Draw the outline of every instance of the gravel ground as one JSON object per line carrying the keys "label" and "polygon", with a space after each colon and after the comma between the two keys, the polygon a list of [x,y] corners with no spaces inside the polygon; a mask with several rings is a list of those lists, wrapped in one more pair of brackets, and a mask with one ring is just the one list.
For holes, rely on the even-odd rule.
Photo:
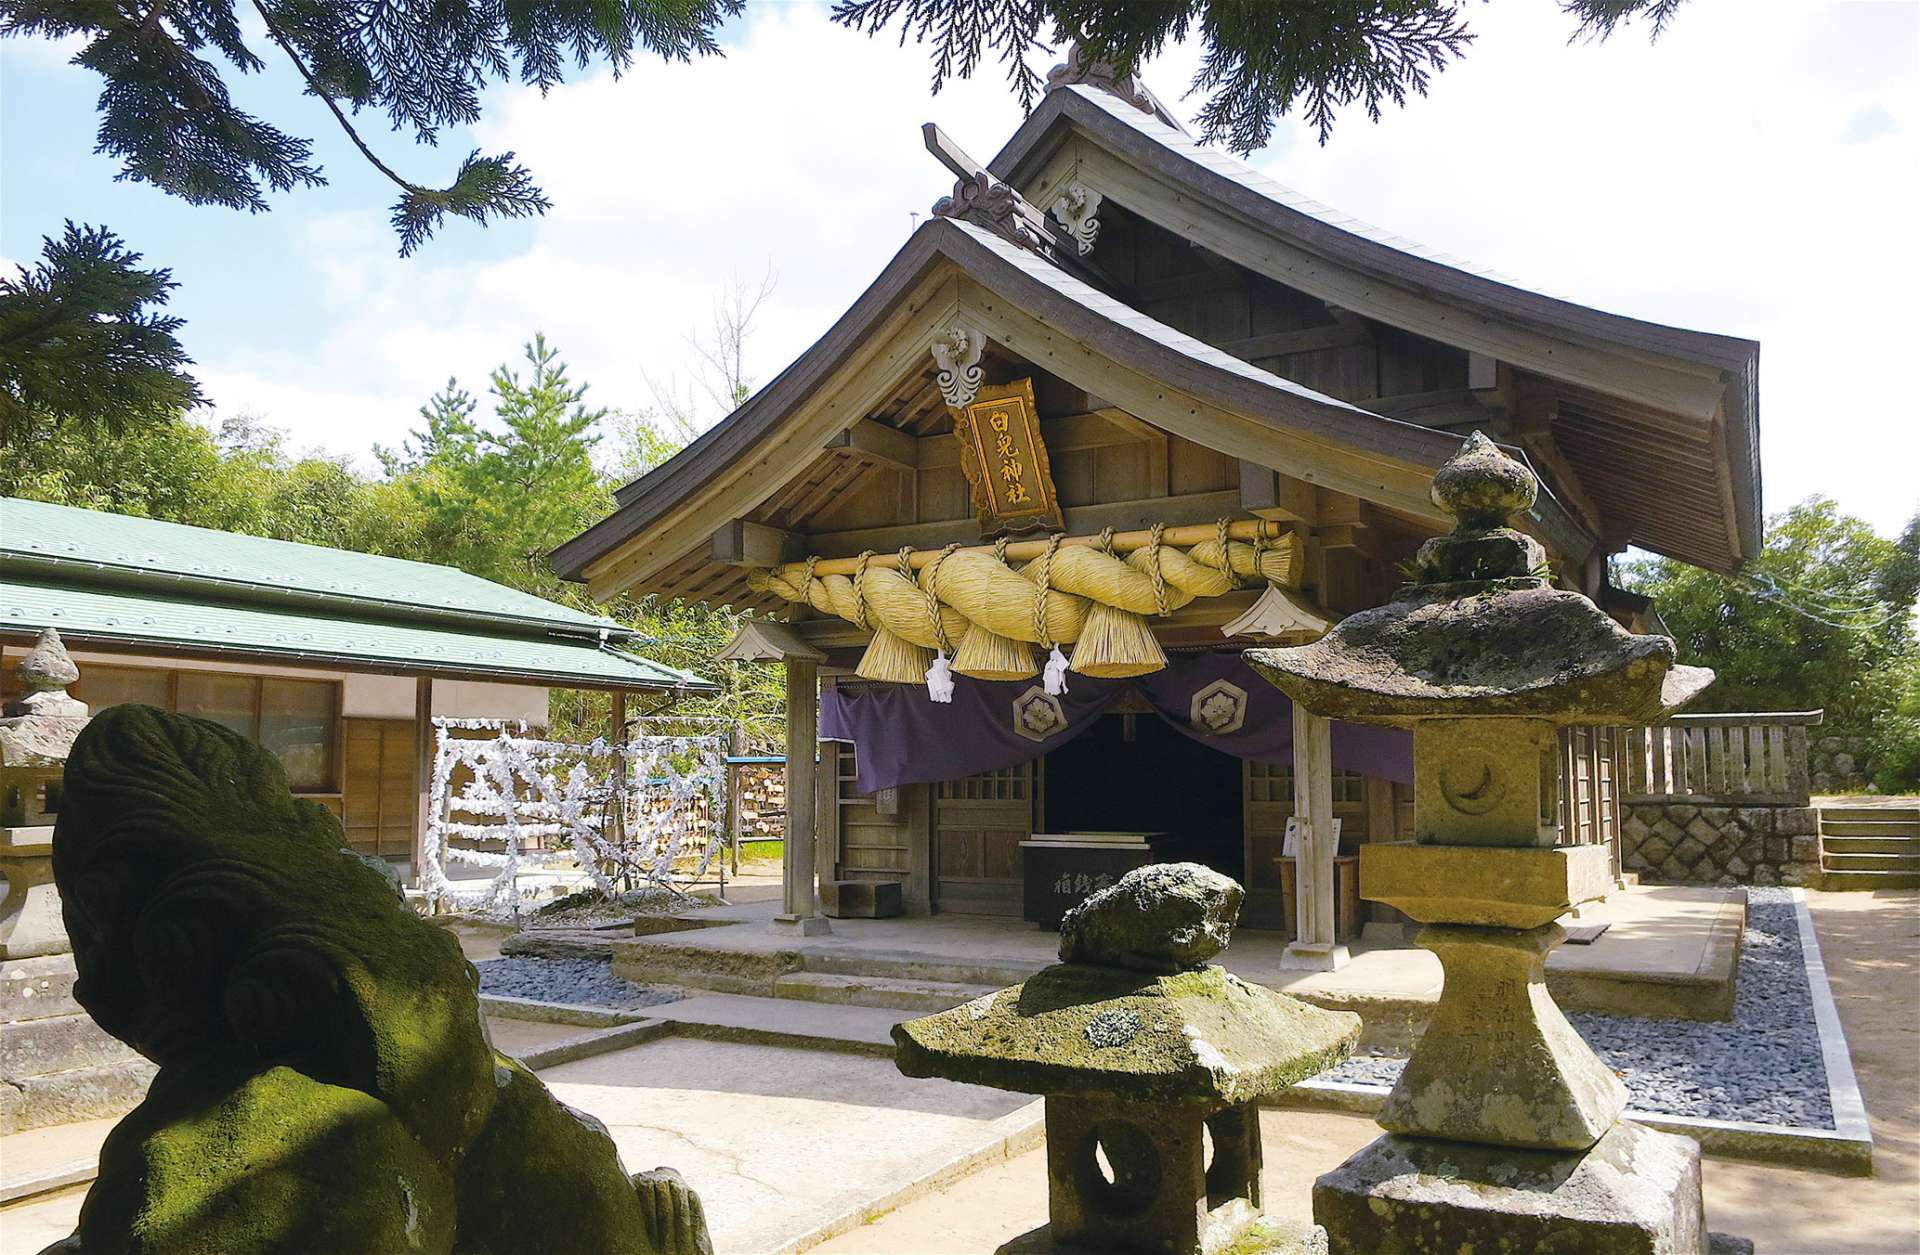
{"label": "gravel ground", "polygon": [[483,993],[553,1002],[631,1010],[673,1001],[677,996],[614,977],[608,962],[590,959],[543,959],[519,957],[505,957],[476,963]]}
{"label": "gravel ground", "polygon": [[[1568,1017],[1601,1057],[1624,1076],[1633,1109],[1656,1113],[1815,1128],[1833,1128],[1826,1076],[1803,963],[1798,928],[1790,889],[1749,888],[1749,917],[1739,963],[1733,1019],[1720,1023],[1569,1012]],[[1328,1079],[1392,1085],[1404,1064],[1398,1057],[1354,1057],[1327,1075]]]}

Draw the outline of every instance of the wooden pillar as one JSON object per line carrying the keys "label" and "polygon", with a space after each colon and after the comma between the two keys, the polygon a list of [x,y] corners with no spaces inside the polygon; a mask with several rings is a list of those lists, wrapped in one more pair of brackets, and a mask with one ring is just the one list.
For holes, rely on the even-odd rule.
{"label": "wooden pillar", "polygon": [[816,819],[818,720],[818,660],[788,656],[786,660],[786,831],[783,846],[783,911],[775,919],[775,930],[814,935],[830,932],[828,921],[819,911],[816,866]]}
{"label": "wooden pillar", "polygon": [[1348,959],[1347,948],[1336,941],[1333,859],[1336,854],[1331,789],[1330,720],[1313,714],[1296,702],[1293,706],[1293,742],[1295,809],[1299,831],[1295,863],[1297,936],[1282,955],[1282,967],[1327,971],[1341,967]]}
{"label": "wooden pillar", "polygon": [[[624,750],[628,742],[627,698],[626,691],[616,690],[610,694],[610,711],[611,739],[616,749],[612,757],[611,783],[612,791],[611,836],[615,848],[625,852],[628,830],[627,815],[628,765]],[[622,888],[628,888],[622,875]]]}
{"label": "wooden pillar", "polygon": [[417,794],[416,817],[413,829],[411,860],[414,882],[418,883],[423,872],[425,834],[431,817],[429,813],[431,782],[435,753],[434,735],[431,722],[433,681],[428,675],[416,678],[415,711],[415,763]]}
{"label": "wooden pillar", "polygon": [[[727,821],[730,873],[737,878],[739,871],[739,858],[743,829],[743,763],[729,762],[725,770],[727,789]],[[728,753],[731,758],[737,759],[746,756],[747,742],[744,725],[736,720],[731,726]]]}

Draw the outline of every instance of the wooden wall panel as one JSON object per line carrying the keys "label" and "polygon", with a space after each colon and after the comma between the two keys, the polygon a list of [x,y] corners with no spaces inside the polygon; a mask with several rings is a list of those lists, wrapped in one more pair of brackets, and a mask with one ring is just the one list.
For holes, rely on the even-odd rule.
{"label": "wooden wall panel", "polygon": [[1034,761],[935,785],[933,848],[935,910],[950,913],[1019,916],[1022,910],[1021,843],[1032,835],[1041,761]]}
{"label": "wooden wall panel", "polygon": [[1169,492],[1175,495],[1239,489],[1239,464],[1237,460],[1177,435],[1169,435]]}
{"label": "wooden wall panel", "polygon": [[340,812],[348,846],[356,852],[396,859],[410,858],[417,807],[415,726],[412,720],[344,719],[342,730],[342,798]]}

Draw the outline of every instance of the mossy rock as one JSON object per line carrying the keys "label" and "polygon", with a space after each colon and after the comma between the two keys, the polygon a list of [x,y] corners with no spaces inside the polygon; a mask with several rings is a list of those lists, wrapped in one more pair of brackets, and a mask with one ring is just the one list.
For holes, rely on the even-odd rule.
{"label": "mossy rock", "polygon": [[415,916],[382,873],[346,849],[338,821],[321,806],[291,797],[274,756],[224,727],[146,707],[121,705],[98,714],[74,744],[52,854],[78,973],[73,995],[101,1026],[160,1065],[147,1099],[110,1135],[73,1250],[99,1253],[189,1251],[211,1255],[371,1250],[535,1255],[545,1251],[678,1252],[649,1238],[649,1193],[635,1192],[608,1137],[558,1102],[532,1074],[492,1051],[478,1004],[478,977],[451,934]]}

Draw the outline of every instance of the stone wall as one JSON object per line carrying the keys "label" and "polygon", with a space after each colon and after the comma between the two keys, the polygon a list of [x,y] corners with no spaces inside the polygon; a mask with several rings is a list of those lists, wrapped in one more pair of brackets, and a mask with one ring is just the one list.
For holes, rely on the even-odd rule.
{"label": "stone wall", "polygon": [[1622,865],[1648,882],[1701,884],[1806,885],[1819,883],[1820,861],[1817,810],[1808,807],[1701,805],[1688,802],[1650,799],[1623,803]]}
{"label": "stone wall", "polygon": [[1809,746],[1809,780],[1814,793],[1864,792],[1873,780],[1874,766],[1870,759],[1872,743],[1867,736],[1843,732],[1837,732],[1811,740]]}

